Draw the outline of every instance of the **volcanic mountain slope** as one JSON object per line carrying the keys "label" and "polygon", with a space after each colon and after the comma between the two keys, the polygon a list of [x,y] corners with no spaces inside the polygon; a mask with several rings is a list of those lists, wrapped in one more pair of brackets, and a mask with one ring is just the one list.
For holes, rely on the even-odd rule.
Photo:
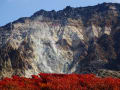
{"label": "volcanic mountain slope", "polygon": [[15,21],[4,26],[0,27],[0,77],[10,77],[13,75],[17,75],[29,77],[30,75],[37,74],[41,72],[48,73],[92,73],[99,74],[98,72],[103,69],[109,72],[109,70],[118,71],[120,70],[120,4],[114,3],[105,3],[94,6],[82,7],[75,8],[68,6],[64,9],[59,11],[53,11],[55,10],[49,11],[41,10],[37,12],[30,17],[21,18]]}

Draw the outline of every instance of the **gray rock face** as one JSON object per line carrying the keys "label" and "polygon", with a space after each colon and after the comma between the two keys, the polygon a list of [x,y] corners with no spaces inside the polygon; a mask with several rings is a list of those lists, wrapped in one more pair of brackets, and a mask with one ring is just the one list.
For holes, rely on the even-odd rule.
{"label": "gray rock face", "polygon": [[[37,74],[41,72],[50,73],[96,73],[100,69],[108,69],[119,70],[119,64],[116,64],[116,62],[119,62],[119,43],[115,40],[115,36],[120,37],[119,33],[120,27],[119,28],[120,22],[119,24],[120,16],[120,4],[105,3],[103,4],[89,7],[79,8],[66,7],[65,9],[57,12],[55,11],[49,11],[49,12],[42,10],[36,13],[32,16],[28,18],[22,18],[16,21],[11,24],[8,24],[0,28],[0,77],[10,77],[13,75],[18,75],[23,76],[30,77],[30,75]],[[113,68],[110,68],[112,64]]]}

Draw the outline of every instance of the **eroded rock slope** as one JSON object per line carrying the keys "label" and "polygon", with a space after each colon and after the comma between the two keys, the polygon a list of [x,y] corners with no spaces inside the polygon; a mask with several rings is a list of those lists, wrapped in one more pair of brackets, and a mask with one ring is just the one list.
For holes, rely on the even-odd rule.
{"label": "eroded rock slope", "polygon": [[113,70],[120,71],[120,42],[119,44],[120,38],[120,4],[108,3],[105,3],[94,6],[74,8],[69,6],[63,10],[57,11],[47,11],[41,10],[37,12],[30,17],[21,18],[15,21],[4,26],[0,27],[0,77],[10,77],[13,75],[17,75],[24,76],[28,77],[33,74],[37,74],[41,72],[50,73],[93,73],[98,74],[98,70]]}

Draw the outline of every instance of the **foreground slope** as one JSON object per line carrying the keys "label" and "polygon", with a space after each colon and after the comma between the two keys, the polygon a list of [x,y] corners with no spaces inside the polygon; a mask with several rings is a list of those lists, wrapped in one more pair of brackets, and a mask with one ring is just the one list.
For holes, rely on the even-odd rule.
{"label": "foreground slope", "polygon": [[28,78],[22,77],[14,76],[11,78],[4,78],[4,79],[0,81],[0,89],[3,90],[67,90],[65,89],[70,90],[120,90],[120,79],[108,77],[109,78],[104,78],[96,77],[95,75],[91,74],[77,75],[79,74],[50,74],[40,73],[38,76],[34,75],[32,75],[32,78]]}
{"label": "foreground slope", "polygon": [[26,17],[18,19],[18,20],[1,27],[0,28],[0,76],[3,77],[5,76],[10,77],[13,75],[17,75],[29,77],[30,75],[37,74],[40,72],[51,73],[92,73],[99,74],[99,70],[116,70],[116,71],[120,70],[119,60],[120,56],[120,50],[119,52],[120,46],[119,42],[120,40],[120,4],[108,3],[104,3],[94,6],[74,8],[67,6],[64,10],[56,11],[48,11],[40,10],[30,17]]}

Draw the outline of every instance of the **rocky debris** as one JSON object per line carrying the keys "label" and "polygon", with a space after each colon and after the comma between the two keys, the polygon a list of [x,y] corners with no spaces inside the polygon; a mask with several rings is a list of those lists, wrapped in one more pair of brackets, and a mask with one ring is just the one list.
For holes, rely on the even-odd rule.
{"label": "rocky debris", "polygon": [[109,77],[120,78],[120,71],[115,71],[109,70],[101,69],[97,71],[97,76],[104,77]]}

